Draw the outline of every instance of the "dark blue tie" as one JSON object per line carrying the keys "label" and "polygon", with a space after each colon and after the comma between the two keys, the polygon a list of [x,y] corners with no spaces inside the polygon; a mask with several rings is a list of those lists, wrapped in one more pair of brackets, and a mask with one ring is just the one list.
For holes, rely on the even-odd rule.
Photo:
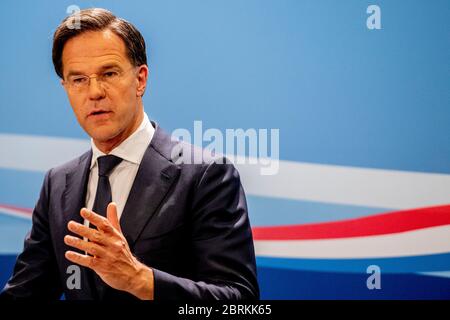
{"label": "dark blue tie", "polygon": [[[122,160],[122,159],[113,155],[108,155],[97,158],[98,168],[98,175],[99,173],[96,195],[93,207],[93,211],[98,214],[106,217],[106,213],[107,205],[112,201],[111,188],[109,180],[109,175],[112,171]],[[97,274],[92,270],[88,270],[88,273],[94,282],[95,289],[96,295],[96,299],[102,299],[105,289],[105,284]],[[91,227],[96,228],[95,225]]]}
{"label": "dark blue tie", "polygon": [[98,166],[98,175],[99,173],[96,195],[93,207],[93,211],[98,214],[106,217],[106,210],[108,205],[112,200],[111,188],[109,180],[109,175],[112,171],[123,159],[113,155],[108,155],[97,158]]}

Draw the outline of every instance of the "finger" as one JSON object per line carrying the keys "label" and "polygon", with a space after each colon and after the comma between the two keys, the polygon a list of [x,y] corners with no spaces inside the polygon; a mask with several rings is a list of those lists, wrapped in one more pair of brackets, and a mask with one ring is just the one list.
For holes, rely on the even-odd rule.
{"label": "finger", "polygon": [[99,245],[92,242],[88,242],[73,236],[67,235],[64,238],[64,242],[68,245],[72,247],[76,248],[89,254],[93,256],[100,257],[105,256],[105,250],[100,246]]}
{"label": "finger", "polygon": [[105,245],[107,244],[107,240],[102,233],[97,230],[93,229],[81,224],[74,221],[70,221],[68,224],[68,229],[72,232],[82,237],[84,237],[95,243]]}
{"label": "finger", "polygon": [[92,211],[85,209],[87,208],[82,208],[80,212],[81,216],[97,227],[98,229],[103,231],[106,232],[112,232],[113,230],[108,220],[104,217]]}
{"label": "finger", "polygon": [[117,209],[117,205],[113,202],[112,202],[108,204],[107,211],[107,219],[115,229],[122,233],[121,226],[120,228],[120,223],[118,218]]}
{"label": "finger", "polygon": [[86,267],[93,269],[95,271],[95,259],[96,258],[85,255],[80,254],[73,251],[66,251],[65,256],[68,260],[72,262],[80,265]]}

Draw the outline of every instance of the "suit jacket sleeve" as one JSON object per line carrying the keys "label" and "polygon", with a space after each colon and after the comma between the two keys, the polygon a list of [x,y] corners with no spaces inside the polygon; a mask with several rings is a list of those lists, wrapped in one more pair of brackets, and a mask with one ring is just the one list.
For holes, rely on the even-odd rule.
{"label": "suit jacket sleeve", "polygon": [[229,299],[233,300],[242,299],[259,299],[259,291],[256,276],[256,267],[254,249],[245,196],[238,173],[233,164],[212,162],[203,169],[198,180],[194,194],[193,205],[191,214],[193,251],[192,249],[195,274],[195,279],[188,279],[175,276],[160,270],[154,269],[154,294],[155,300],[164,299]]}
{"label": "suit jacket sleeve", "polygon": [[14,269],[13,276],[10,278],[1,294],[2,299],[18,299],[22,298],[45,299],[59,299],[63,290],[61,284],[53,249],[49,227],[48,211],[50,188],[50,170],[46,175],[40,194],[39,199],[33,211],[32,228],[25,239],[23,252],[18,257]]}

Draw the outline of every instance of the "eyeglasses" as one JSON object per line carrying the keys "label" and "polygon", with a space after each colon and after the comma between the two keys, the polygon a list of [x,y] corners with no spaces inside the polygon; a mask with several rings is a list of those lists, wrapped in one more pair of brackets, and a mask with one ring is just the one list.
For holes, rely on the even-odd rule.
{"label": "eyeglasses", "polygon": [[106,89],[117,84],[125,75],[127,73],[136,67],[131,67],[129,70],[123,71],[116,69],[109,69],[105,71],[98,75],[93,76],[81,75],[72,75],[68,77],[67,81],[64,81],[70,88],[77,91],[81,91],[85,90],[90,86],[90,82],[92,78],[96,78],[96,81]]}

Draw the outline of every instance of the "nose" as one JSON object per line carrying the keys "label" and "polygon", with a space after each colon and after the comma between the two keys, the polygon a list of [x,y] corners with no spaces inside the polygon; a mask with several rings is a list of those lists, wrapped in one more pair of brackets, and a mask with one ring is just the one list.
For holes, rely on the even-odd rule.
{"label": "nose", "polygon": [[105,91],[101,84],[97,79],[96,77],[91,77],[89,83],[89,99],[93,100],[97,100],[101,99],[105,97]]}

